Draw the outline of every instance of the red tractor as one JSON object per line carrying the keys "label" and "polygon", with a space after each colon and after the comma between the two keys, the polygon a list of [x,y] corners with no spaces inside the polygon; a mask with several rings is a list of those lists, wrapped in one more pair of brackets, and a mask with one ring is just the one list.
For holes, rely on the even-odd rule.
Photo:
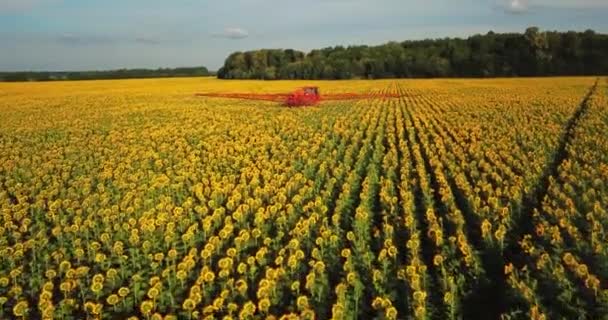
{"label": "red tractor", "polygon": [[357,93],[342,92],[340,93],[325,93],[321,99],[319,88],[315,86],[306,86],[297,89],[290,93],[224,93],[220,92],[212,93],[197,93],[196,96],[222,98],[228,98],[248,100],[256,100],[277,102],[289,107],[296,107],[317,105],[321,100],[326,101],[349,100],[374,99],[379,98],[397,98],[402,96],[397,93],[379,93],[375,92]]}
{"label": "red tractor", "polygon": [[290,107],[309,106],[318,104],[320,100],[320,96],[318,87],[310,86],[300,88],[293,92],[288,95],[285,101],[285,104]]}

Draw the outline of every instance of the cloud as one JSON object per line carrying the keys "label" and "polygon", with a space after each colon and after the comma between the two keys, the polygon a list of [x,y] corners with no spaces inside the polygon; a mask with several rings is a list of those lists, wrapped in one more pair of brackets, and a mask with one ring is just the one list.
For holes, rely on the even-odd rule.
{"label": "cloud", "polygon": [[80,46],[103,45],[128,44],[131,43],[145,45],[157,45],[161,43],[161,41],[157,39],[146,37],[117,36],[95,35],[71,34],[67,33],[56,37],[56,41],[60,44],[71,46]]}
{"label": "cloud", "polygon": [[529,8],[527,0],[504,0],[502,6],[506,12],[514,14],[519,14],[527,12]]}
{"label": "cloud", "polygon": [[244,29],[235,27],[233,28],[226,28],[220,33],[216,33],[212,34],[214,37],[219,38],[234,39],[234,40],[247,38],[249,35],[248,31]]}

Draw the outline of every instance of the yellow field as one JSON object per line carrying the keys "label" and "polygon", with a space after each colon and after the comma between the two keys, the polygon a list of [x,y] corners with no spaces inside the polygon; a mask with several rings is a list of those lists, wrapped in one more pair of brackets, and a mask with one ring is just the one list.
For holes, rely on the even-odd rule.
{"label": "yellow field", "polygon": [[[606,79],[572,78],[473,80],[298,81],[223,81],[210,78],[29,83],[0,83],[0,318],[47,319],[136,319],[279,319],[498,319],[605,319],[608,312],[608,135],[608,84]],[[329,102],[310,108],[286,108],[270,102],[194,97],[196,92],[286,92],[311,83],[323,92],[396,92],[403,97]]]}

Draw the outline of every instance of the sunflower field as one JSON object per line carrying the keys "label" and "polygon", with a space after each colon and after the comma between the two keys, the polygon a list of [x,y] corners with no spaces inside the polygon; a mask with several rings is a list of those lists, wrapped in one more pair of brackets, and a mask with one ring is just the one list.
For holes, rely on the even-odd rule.
{"label": "sunflower field", "polygon": [[[208,78],[0,84],[0,319],[542,319],[608,319],[608,81],[604,78],[545,78],[541,79],[340,81],[225,81]],[[324,92],[386,93],[399,96],[323,102],[316,107],[286,108],[272,102],[194,96],[195,92],[286,92],[311,83]]]}

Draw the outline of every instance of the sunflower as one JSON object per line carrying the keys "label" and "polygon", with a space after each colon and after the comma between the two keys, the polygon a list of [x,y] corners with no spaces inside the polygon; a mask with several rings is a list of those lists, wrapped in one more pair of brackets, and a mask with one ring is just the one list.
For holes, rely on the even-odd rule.
{"label": "sunflower", "polygon": [[197,285],[195,285],[191,287],[189,291],[190,295],[194,295],[202,293],[201,292],[201,287]]}
{"label": "sunflower", "polygon": [[237,254],[237,250],[234,248],[229,248],[226,253],[228,257],[235,258]]}
{"label": "sunflower", "polygon": [[239,307],[236,303],[232,302],[229,302],[227,306],[228,313],[231,314],[237,311]]}
{"label": "sunflower", "polygon": [[45,282],[42,287],[42,290],[48,292],[52,292],[55,286],[54,286],[53,282]]}
{"label": "sunflower", "polygon": [[154,286],[158,283],[162,281],[161,280],[160,277],[156,276],[151,277],[148,281],[148,282],[150,286]]}
{"label": "sunflower", "polygon": [[228,269],[232,268],[233,261],[231,258],[227,257],[228,258],[224,258],[220,259],[218,265],[220,269]]}
{"label": "sunflower", "polygon": [[167,254],[168,258],[172,260],[176,259],[178,254],[177,250],[173,248],[171,249],[167,252]]}
{"label": "sunflower", "polygon": [[164,253],[161,252],[159,253],[154,254],[153,259],[158,262],[162,262],[162,261],[164,258]]}
{"label": "sunflower", "polygon": [[347,258],[350,257],[351,253],[350,249],[346,248],[341,250],[341,255],[343,258]]}
{"label": "sunflower", "polygon": [[270,280],[276,280],[277,276],[277,270],[276,270],[272,268],[267,268],[265,272],[265,277]]}
{"label": "sunflower", "polygon": [[[57,273],[54,269],[50,269],[45,271],[45,276],[49,279],[54,279],[57,275]],[[0,278],[0,286],[2,286],[2,278]],[[6,286],[5,284],[4,286]]]}
{"label": "sunflower", "polygon": [[215,274],[211,271],[208,271],[204,273],[203,278],[206,282],[213,282],[215,278]]}
{"label": "sunflower", "polygon": [[332,319],[344,319],[344,306],[340,303],[335,303],[332,307]]}
{"label": "sunflower", "polygon": [[103,284],[98,282],[93,282],[93,283],[90,288],[92,292],[96,294],[100,294],[102,292],[103,288]]}
{"label": "sunflower", "polygon": [[394,258],[395,258],[398,252],[396,247],[392,245],[390,246],[389,246],[387,251],[389,256],[389,257]]}
{"label": "sunflower", "polygon": [[113,268],[109,268],[106,272],[106,278],[113,280],[117,279],[118,275],[118,271],[117,270]]}
{"label": "sunflower", "polygon": [[599,290],[600,286],[600,281],[597,277],[593,276],[588,276],[585,280],[585,286],[590,289],[592,289],[597,292]]}
{"label": "sunflower", "polygon": [[113,306],[119,303],[120,302],[120,298],[119,296],[115,294],[110,294],[106,299],[106,301],[109,305]]}
{"label": "sunflower", "polygon": [[423,304],[426,298],[426,292],[420,291],[415,291],[413,294],[413,299],[419,304]]}
{"label": "sunflower", "polygon": [[181,281],[185,281],[188,275],[188,273],[184,270],[178,270],[176,273],[176,278]]}
{"label": "sunflower", "polygon": [[17,317],[25,317],[29,311],[29,309],[28,302],[23,300],[21,301],[19,301],[13,308],[13,314]]}
{"label": "sunflower", "polygon": [[62,272],[66,272],[71,269],[71,263],[68,261],[64,260],[59,264],[59,268]]}
{"label": "sunflower", "polygon": [[85,311],[89,313],[93,313],[95,307],[95,303],[91,301],[88,301],[84,303],[84,307]]}
{"label": "sunflower", "polygon": [[160,292],[159,289],[155,286],[153,287],[151,287],[147,292],[148,299],[149,298],[153,300],[155,299],[159,296]]}
{"label": "sunflower", "polygon": [[346,277],[347,281],[350,285],[354,285],[357,278],[357,277],[356,273],[352,272],[349,272]]}
{"label": "sunflower", "polygon": [[189,299],[185,299],[182,305],[182,308],[185,310],[190,311],[190,312],[194,310],[196,306],[196,302],[194,300],[187,298]]}
{"label": "sunflower", "polygon": [[120,256],[122,255],[124,250],[124,246],[122,242],[120,241],[116,241],[113,245],[112,250],[116,255]]}
{"label": "sunflower", "polygon": [[304,259],[305,255],[305,253],[301,250],[298,249],[295,253],[295,257],[297,260],[301,260]]}
{"label": "sunflower", "polygon": [[43,301],[47,300],[51,300],[53,296],[52,292],[43,290],[40,294],[39,296],[39,300]]}
{"label": "sunflower", "polygon": [[153,311],[154,307],[154,302],[149,300],[145,300],[147,301],[143,301],[140,305],[140,310],[142,314],[147,315],[148,315]]}
{"label": "sunflower", "polygon": [[62,292],[66,293],[72,290],[74,287],[72,282],[68,280],[68,281],[61,282],[59,287]]}
{"label": "sunflower", "polygon": [[576,268],[576,272],[579,277],[584,278],[589,274],[588,268],[587,265],[583,264],[579,264]]}
{"label": "sunflower", "polygon": [[258,309],[262,312],[267,313],[271,305],[271,303],[269,299],[267,298],[262,298],[258,303]]}
{"label": "sunflower", "polygon": [[200,255],[203,260],[206,260],[210,258],[212,254],[212,251],[205,248],[206,249],[201,250],[201,251]]}
{"label": "sunflower", "polygon": [[102,263],[106,261],[106,255],[102,253],[97,253],[95,256],[95,262],[98,263]]}
{"label": "sunflower", "polygon": [[435,266],[439,266],[443,264],[444,259],[442,255],[438,254],[434,256],[433,262]]}
{"label": "sunflower", "polygon": [[297,268],[298,266],[298,259],[293,255],[288,258],[287,265],[292,270]]}
{"label": "sunflower", "polygon": [[382,308],[384,308],[385,304],[385,299],[384,299],[380,297],[376,297],[373,301],[372,304],[372,308],[376,310],[378,310]]}
{"label": "sunflower", "polygon": [[449,304],[451,305],[454,301],[453,302],[453,297],[452,293],[449,292],[445,293],[445,294],[443,298],[444,303]]}
{"label": "sunflower", "polygon": [[410,277],[414,276],[415,273],[416,275],[416,267],[414,266],[407,266],[405,269],[405,273]]}
{"label": "sunflower", "polygon": [[316,315],[314,311],[310,309],[306,309],[302,311],[300,315],[295,317],[294,319],[298,319],[313,320],[316,318]]}
{"label": "sunflower", "polygon": [[299,296],[296,300],[296,304],[298,308],[300,311],[307,309],[309,306],[308,298],[305,296]]}
{"label": "sunflower", "polygon": [[318,274],[322,274],[324,273],[326,268],[324,263],[322,261],[318,261],[316,262],[315,262],[313,267],[316,273],[317,272]]}
{"label": "sunflower", "polygon": [[563,259],[566,264],[566,265],[571,266],[577,263],[575,258],[574,257],[571,253],[567,252],[564,256]]}
{"label": "sunflower", "polygon": [[41,315],[43,319],[54,319],[55,317],[54,313],[55,311],[55,307],[51,305],[50,305],[42,309]]}
{"label": "sunflower", "polygon": [[247,270],[247,264],[246,264],[242,262],[237,266],[237,272],[240,274],[244,274]]}
{"label": "sunflower", "polygon": [[92,279],[93,283],[103,283],[104,281],[104,275],[100,274],[95,274],[97,275],[94,275]]}
{"label": "sunflower", "polygon": [[246,311],[246,313],[252,315],[255,313],[256,309],[256,307],[254,303],[250,301],[249,301],[245,303],[243,307],[243,311]]}
{"label": "sunflower", "polygon": [[[79,266],[79,267],[75,269],[75,272],[76,276],[80,277],[84,277],[87,276],[90,270],[90,268],[86,266]],[[65,275],[69,278],[68,274]],[[68,272],[69,274],[69,271]]]}
{"label": "sunflower", "polygon": [[124,298],[125,297],[130,294],[130,289],[126,287],[122,287],[118,290],[118,294],[119,296]]}

